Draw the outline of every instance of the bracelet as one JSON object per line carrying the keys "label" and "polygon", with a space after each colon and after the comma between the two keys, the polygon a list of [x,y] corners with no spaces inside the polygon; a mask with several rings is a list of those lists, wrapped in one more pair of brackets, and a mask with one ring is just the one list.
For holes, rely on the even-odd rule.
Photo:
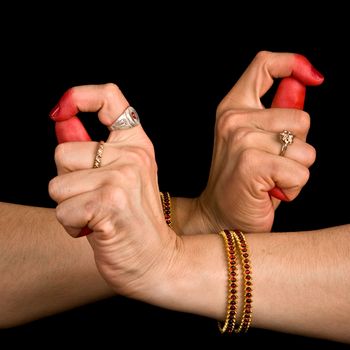
{"label": "bracelet", "polygon": [[227,261],[228,271],[228,289],[227,304],[226,317],[223,327],[219,321],[218,323],[218,327],[221,333],[225,333],[226,332],[230,334],[232,333],[235,327],[236,318],[237,310],[237,283],[236,275],[237,277],[236,269],[237,271],[236,252],[236,248],[234,240],[230,231],[226,230],[219,233],[223,237],[225,245],[225,249],[228,257]]}
{"label": "bracelet", "polygon": [[243,276],[244,280],[244,292],[243,290],[244,297],[243,312],[241,322],[239,326],[235,331],[237,333],[243,332],[247,332],[251,323],[252,317],[252,277],[251,264],[249,258],[248,248],[247,243],[244,236],[242,232],[238,230],[233,230],[231,232],[236,242],[238,248],[240,252]]}
{"label": "bracelet", "polygon": [[[226,253],[227,251],[228,271],[228,292],[226,317],[223,327],[219,321],[218,326],[221,333],[242,333],[247,332],[250,326],[252,318],[252,278],[251,263],[249,257],[248,246],[243,233],[238,230],[225,230],[218,233],[224,238]],[[242,317],[239,326],[236,326],[237,304],[237,262],[236,253],[238,249],[241,264],[242,274],[244,282],[244,289],[243,293],[244,299]]]}
{"label": "bracelet", "polygon": [[171,198],[169,192],[160,192],[160,195],[162,203],[163,211],[165,219],[166,222],[168,226],[172,228],[171,213]]}

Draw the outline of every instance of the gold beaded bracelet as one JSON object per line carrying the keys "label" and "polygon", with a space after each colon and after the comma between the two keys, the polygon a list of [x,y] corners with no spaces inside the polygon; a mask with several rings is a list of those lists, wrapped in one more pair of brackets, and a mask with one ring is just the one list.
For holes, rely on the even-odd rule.
{"label": "gold beaded bracelet", "polygon": [[[224,230],[219,233],[224,239],[227,254],[228,266],[228,293],[226,317],[223,327],[219,321],[218,326],[221,333],[226,333],[231,334],[232,332],[239,333],[247,332],[250,326],[252,318],[252,278],[251,263],[249,257],[248,247],[243,233],[238,230]],[[244,281],[244,289],[243,293],[244,297],[242,317],[239,326],[236,327],[237,303],[237,265],[236,251],[239,251],[243,279]]]}
{"label": "gold beaded bracelet", "polygon": [[252,317],[252,278],[251,263],[249,257],[248,247],[244,236],[242,232],[238,230],[233,230],[231,232],[236,242],[237,247],[240,252],[241,261],[242,273],[244,280],[244,292],[243,290],[244,298],[243,311],[240,326],[234,331],[237,333],[243,332],[247,332],[251,323]]}
{"label": "gold beaded bracelet", "polygon": [[171,198],[169,192],[160,192],[160,194],[163,210],[164,215],[165,219],[166,222],[169,227],[172,227],[171,212]]}
{"label": "gold beaded bracelet", "polygon": [[235,327],[236,318],[237,310],[237,273],[236,248],[234,240],[230,231],[225,230],[218,233],[223,237],[225,245],[225,249],[228,257],[227,261],[228,271],[228,289],[227,304],[226,317],[225,321],[223,325],[221,325],[221,322],[218,322],[218,326],[221,333],[225,333],[226,332],[230,334],[232,333]]}

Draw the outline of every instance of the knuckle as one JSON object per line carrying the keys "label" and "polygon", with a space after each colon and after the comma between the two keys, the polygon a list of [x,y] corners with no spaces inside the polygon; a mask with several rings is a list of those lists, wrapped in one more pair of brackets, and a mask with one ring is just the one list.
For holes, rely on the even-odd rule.
{"label": "knuckle", "polygon": [[308,168],[304,168],[303,177],[303,183],[305,184],[309,181],[310,175],[310,170]]}
{"label": "knuckle", "polygon": [[54,155],[54,159],[56,164],[62,164],[64,161],[66,153],[66,144],[64,143],[57,145],[55,149]]}
{"label": "knuckle", "polygon": [[235,112],[231,110],[229,110],[225,112],[217,119],[216,126],[216,133],[226,139],[230,137],[231,134],[235,132],[237,128],[241,127],[246,121],[247,117],[246,113],[239,112]]}
{"label": "knuckle", "polygon": [[236,129],[234,133],[232,135],[232,140],[235,144],[239,144],[243,146],[245,148],[250,148],[255,143],[254,140],[256,136],[256,131],[255,133],[252,129],[245,127],[241,127],[237,129]]}
{"label": "knuckle", "polygon": [[300,174],[300,180],[301,186],[304,186],[308,181],[310,177],[310,172],[308,168],[303,167],[303,169]]}
{"label": "knuckle", "polygon": [[308,145],[309,147],[308,154],[309,162],[309,166],[311,166],[316,160],[317,153],[316,149],[312,145]]}
{"label": "knuckle", "polygon": [[146,170],[148,171],[156,166],[153,145],[151,144],[150,148],[137,147],[133,147],[130,151],[128,155],[128,158],[134,166],[135,165],[139,170],[143,171]]}
{"label": "knuckle", "polygon": [[51,198],[57,202],[59,201],[59,196],[60,190],[59,192],[60,187],[59,185],[59,181],[57,177],[55,177],[49,181],[48,187],[48,191]]}
{"label": "knuckle", "polygon": [[130,184],[128,185],[135,188],[135,185],[139,183],[140,174],[142,174],[142,169],[140,172],[140,168],[135,164],[128,164],[120,167],[119,171],[123,178],[123,182],[126,184]]}
{"label": "knuckle", "polygon": [[[116,212],[124,212],[127,207],[128,197],[127,190],[121,186],[105,186],[101,192],[100,203],[103,203],[100,210],[106,210],[103,208],[113,208],[112,210]],[[90,205],[90,207],[85,208],[88,210],[95,210],[95,207],[93,207],[97,201],[93,201]]]}
{"label": "knuckle", "polygon": [[64,207],[62,205],[58,204],[55,211],[57,220],[61,223],[63,224],[64,223],[65,213]]}
{"label": "knuckle", "polygon": [[106,99],[110,100],[110,99],[114,100],[116,96],[119,96],[120,92],[121,92],[119,88],[116,84],[112,83],[107,83],[106,85],[105,83],[103,88]]}
{"label": "knuckle", "polygon": [[108,175],[103,185],[103,189],[112,189],[113,187],[117,188],[121,186],[126,189],[129,190],[135,189],[140,186],[142,174],[146,172],[142,169],[140,170],[139,166],[135,165],[134,163],[130,163],[130,157],[127,164],[123,164],[118,166],[118,168],[113,170],[109,170]]}
{"label": "knuckle", "polygon": [[298,111],[297,118],[297,120],[298,124],[303,132],[308,132],[308,131],[310,128],[311,120],[310,116],[307,112],[303,111]]}
{"label": "knuckle", "polygon": [[296,171],[294,178],[295,179],[296,187],[302,188],[308,181],[310,176],[310,172],[308,168],[304,166],[300,166],[302,167],[299,167],[298,171]]}
{"label": "knuckle", "polygon": [[255,166],[256,163],[258,162],[259,165],[260,153],[256,149],[250,148],[249,148],[242,150],[242,151],[239,156],[237,162],[237,166],[238,170],[246,174],[252,174],[252,171]]}
{"label": "knuckle", "polygon": [[254,61],[258,63],[259,64],[263,64],[267,62],[271,56],[273,54],[269,51],[263,50],[257,53],[254,59]]}
{"label": "knuckle", "polygon": [[129,151],[127,156],[130,163],[135,166],[141,168],[144,166],[144,161],[145,163],[144,157],[146,157],[146,152],[142,149],[138,147],[132,147]]}
{"label": "knuckle", "polygon": [[228,106],[227,95],[218,105],[216,109],[216,115],[218,120],[223,114],[228,113],[232,113],[232,111]]}
{"label": "knuckle", "polygon": [[[94,223],[94,230],[98,231],[102,234],[105,233],[109,233],[115,230],[115,225],[119,225],[123,221],[128,219],[128,213],[129,204],[127,192],[122,186],[106,186],[99,192],[98,197],[85,203],[85,213],[86,217],[92,219]],[[109,235],[105,237],[111,237]]]}

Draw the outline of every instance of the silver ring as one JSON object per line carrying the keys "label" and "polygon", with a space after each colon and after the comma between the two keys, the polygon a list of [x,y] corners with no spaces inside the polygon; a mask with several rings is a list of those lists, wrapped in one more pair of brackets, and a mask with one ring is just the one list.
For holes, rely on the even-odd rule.
{"label": "silver ring", "polygon": [[288,146],[293,143],[294,136],[290,131],[284,130],[283,132],[279,133],[279,138],[282,145],[281,147],[280,156],[284,156]]}
{"label": "silver ring", "polygon": [[140,120],[138,114],[134,108],[130,106],[126,108],[126,109],[108,128],[110,131],[121,130],[132,128],[140,124]]}

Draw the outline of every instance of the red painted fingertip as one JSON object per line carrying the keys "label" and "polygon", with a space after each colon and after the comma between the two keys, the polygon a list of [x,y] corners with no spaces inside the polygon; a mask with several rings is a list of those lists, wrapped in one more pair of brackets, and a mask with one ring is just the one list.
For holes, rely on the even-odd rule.
{"label": "red painted fingertip", "polygon": [[319,85],[324,81],[324,77],[319,71],[315,69],[308,59],[304,56],[299,54],[295,54],[295,60],[293,66],[293,71],[292,76],[299,80],[303,84],[309,86],[307,85],[314,86]]}
{"label": "red painted fingertip", "polygon": [[277,187],[274,187],[273,189],[269,191],[270,196],[271,196],[282,201],[289,201],[288,197],[287,197],[281,189]]}
{"label": "red painted fingertip", "polygon": [[81,122],[78,117],[75,116],[67,120],[60,122],[55,122],[55,130],[58,143],[78,141],[90,141],[91,139],[88,133]]}
{"label": "red painted fingertip", "polygon": [[280,82],[272,103],[271,107],[280,108],[288,108],[303,109],[304,107],[305,97],[306,93],[306,89],[305,85],[295,78],[293,77],[286,77],[288,78],[283,78]]}
{"label": "red painted fingertip", "polygon": [[74,93],[73,95],[74,88],[70,88],[70,89],[66,91],[60,99],[56,106],[51,110],[49,114],[50,118],[54,120],[55,121],[64,121],[71,118],[76,115],[79,111],[79,110],[74,99]]}
{"label": "red painted fingertip", "polygon": [[77,238],[89,235],[89,233],[90,235],[93,231],[87,226],[82,229],[77,237]]}
{"label": "red painted fingertip", "polygon": [[314,77],[319,80],[323,81],[324,79],[324,78],[323,74],[319,72],[316,68],[312,67],[311,68],[311,72]]}
{"label": "red painted fingertip", "polygon": [[58,113],[59,113],[60,107],[58,103],[50,112],[49,115],[51,119],[55,121],[57,119],[55,119]]}

